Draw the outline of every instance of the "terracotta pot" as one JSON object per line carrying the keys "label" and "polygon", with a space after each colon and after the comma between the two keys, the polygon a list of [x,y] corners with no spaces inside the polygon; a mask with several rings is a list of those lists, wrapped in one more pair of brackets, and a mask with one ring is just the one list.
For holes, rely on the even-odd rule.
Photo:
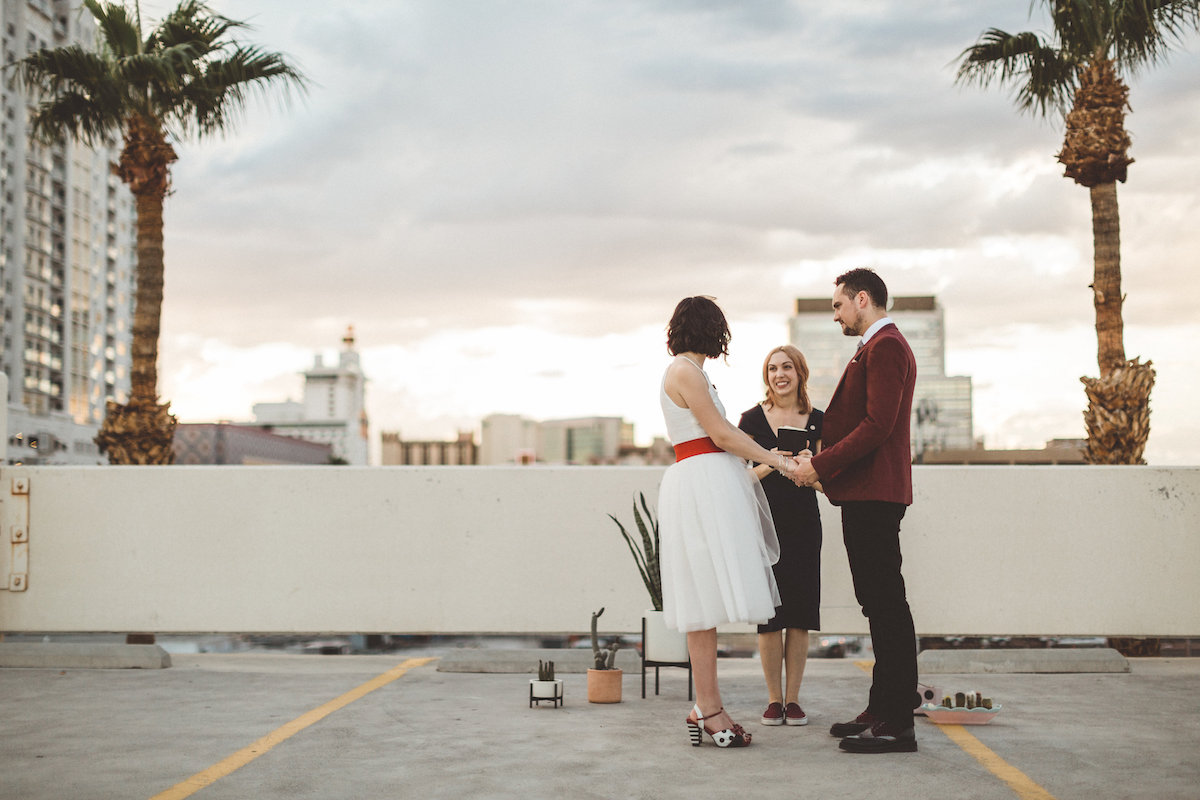
{"label": "terracotta pot", "polygon": [[659,663],[678,664],[687,664],[689,660],[686,634],[667,627],[664,621],[663,612],[649,609],[644,612],[644,632],[643,651],[645,660]]}
{"label": "terracotta pot", "polygon": [[588,701],[594,703],[620,703],[622,698],[622,685],[623,671],[619,669],[605,670],[587,669],[587,691]]}

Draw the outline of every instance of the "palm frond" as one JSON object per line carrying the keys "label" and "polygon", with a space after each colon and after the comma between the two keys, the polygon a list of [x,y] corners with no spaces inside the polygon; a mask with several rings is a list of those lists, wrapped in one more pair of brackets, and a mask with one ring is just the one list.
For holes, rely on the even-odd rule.
{"label": "palm frond", "polygon": [[181,91],[178,112],[174,115],[180,125],[189,131],[193,126],[199,135],[206,135],[226,130],[232,119],[242,112],[251,94],[257,93],[266,96],[270,87],[280,85],[286,90],[281,97],[286,102],[290,97],[288,90],[295,88],[303,90],[308,80],[287,62],[281,54],[268,52],[254,46],[238,46],[226,57],[205,63],[201,73],[192,77]]}
{"label": "palm frond", "polygon": [[119,132],[124,121],[123,114],[113,113],[111,105],[98,104],[91,98],[75,91],[64,91],[36,107],[30,118],[32,135],[44,142],[56,142],[72,136],[89,145],[99,144]]}
{"label": "palm frond", "polygon": [[157,48],[168,48],[182,44],[202,45],[209,51],[221,47],[223,38],[232,30],[250,28],[246,23],[230,19],[214,12],[205,3],[189,1],[181,4],[162,20],[149,39]]}
{"label": "palm frond", "polygon": [[1036,33],[1028,32],[1013,34],[993,28],[984,32],[976,43],[960,54],[956,82],[986,87],[994,82],[1014,87],[1014,98],[1019,109],[1044,115],[1052,109],[1062,112],[1067,108],[1075,88],[1077,64],[1071,55]]}
{"label": "palm frond", "polygon": [[[37,51],[15,65],[20,80],[43,104],[38,112],[43,136],[76,134],[92,142],[122,128],[111,120],[123,120],[134,112],[181,137],[193,132],[200,135],[227,130],[235,116],[242,112],[250,96],[283,85],[283,101],[290,100],[290,91],[306,91],[308,80],[280,54],[232,41],[229,32],[249,26],[216,14],[201,0],[184,0],[141,42],[140,19],[125,4],[100,0],[82,0],[98,25],[99,51],[94,53],[76,45]],[[76,125],[62,117],[75,112],[81,116]]]}
{"label": "palm frond", "polygon": [[1110,11],[1111,3],[1106,0],[1041,0],[1048,8],[1059,48],[1072,58],[1082,63],[1089,61],[1098,53],[1107,53],[1112,45],[1109,33],[1111,28]]}
{"label": "palm frond", "polygon": [[93,89],[107,78],[107,65],[101,57],[76,45],[57,48],[45,48],[34,52],[12,66],[16,67],[19,80],[25,88],[47,94],[53,94],[66,89]]}
{"label": "palm frond", "polygon": [[1184,34],[1200,28],[1200,0],[1111,0],[1112,53],[1113,61],[1121,71],[1133,74],[1139,72],[1142,67],[1154,65],[1164,60],[1173,46],[1180,42]]}
{"label": "palm frond", "polygon": [[139,21],[131,16],[126,6],[122,3],[106,2],[102,3],[97,0],[83,0],[83,4],[93,16],[99,28],[101,50],[111,53],[113,57],[120,58],[135,55],[142,51],[141,34]]}
{"label": "palm frond", "polygon": [[19,82],[29,91],[35,107],[31,117],[32,133],[42,141],[56,141],[72,134],[88,143],[97,143],[119,129],[124,115],[125,106],[119,86],[112,81],[104,58],[77,45],[58,48],[45,48],[34,52],[14,64]]}
{"label": "palm frond", "polygon": [[191,61],[187,59],[186,52],[171,51],[167,53],[144,53],[122,58],[113,64],[113,72],[116,80],[132,88],[142,91],[165,87],[182,86],[190,70]]}

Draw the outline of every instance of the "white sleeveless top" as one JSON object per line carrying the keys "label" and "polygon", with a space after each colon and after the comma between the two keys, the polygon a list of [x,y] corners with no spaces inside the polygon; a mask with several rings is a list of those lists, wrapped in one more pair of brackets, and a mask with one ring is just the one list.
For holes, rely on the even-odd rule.
{"label": "white sleeveless top", "polygon": [[[669,439],[673,445],[687,441],[708,437],[707,433],[697,420],[690,408],[683,408],[675,404],[664,388],[666,375],[664,370],[663,380],[660,389],[660,402]],[[714,387],[706,372],[689,359],[677,355],[676,360],[682,359],[702,374],[708,387],[709,394],[721,416],[725,417],[726,413]]]}

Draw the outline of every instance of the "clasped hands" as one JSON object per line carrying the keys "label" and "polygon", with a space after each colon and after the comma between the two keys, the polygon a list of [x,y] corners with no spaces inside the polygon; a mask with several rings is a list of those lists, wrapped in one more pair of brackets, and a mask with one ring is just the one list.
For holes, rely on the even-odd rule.
{"label": "clasped hands", "polygon": [[795,454],[775,449],[773,451],[784,457],[784,463],[779,472],[800,487],[812,487],[822,491],[818,475],[811,465],[812,452],[806,449]]}

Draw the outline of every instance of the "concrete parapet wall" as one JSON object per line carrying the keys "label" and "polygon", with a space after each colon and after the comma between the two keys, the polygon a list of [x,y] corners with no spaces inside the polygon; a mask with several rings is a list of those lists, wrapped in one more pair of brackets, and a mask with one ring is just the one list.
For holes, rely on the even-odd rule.
{"label": "concrete parapet wall", "polygon": [[[25,591],[0,591],[0,631],[305,632],[469,633],[585,632],[593,610],[606,607],[601,630],[636,632],[648,598],[624,543],[608,513],[632,528],[631,500],[641,490],[654,505],[662,467],[185,467],[0,467],[0,587],[10,571],[8,533],[28,503],[28,573]],[[915,500],[902,525],[906,580],[919,634],[1200,636],[1200,468],[1194,467],[915,467]],[[857,634],[867,629],[853,596],[841,540],[839,512],[822,499],[824,529],[822,628]],[[12,494],[13,481],[28,481],[29,498]]]}

